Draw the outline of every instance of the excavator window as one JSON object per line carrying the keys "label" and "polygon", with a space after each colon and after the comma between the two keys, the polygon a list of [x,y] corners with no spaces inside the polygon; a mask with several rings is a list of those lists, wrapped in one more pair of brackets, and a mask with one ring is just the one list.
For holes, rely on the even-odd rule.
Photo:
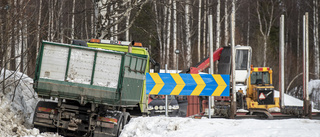
{"label": "excavator window", "polygon": [[238,70],[247,70],[248,68],[248,50],[236,50],[236,55],[235,62],[236,66],[235,69]]}
{"label": "excavator window", "polygon": [[251,77],[251,84],[255,85],[264,84],[262,85],[269,84],[270,84],[270,76],[268,72],[252,72]]}

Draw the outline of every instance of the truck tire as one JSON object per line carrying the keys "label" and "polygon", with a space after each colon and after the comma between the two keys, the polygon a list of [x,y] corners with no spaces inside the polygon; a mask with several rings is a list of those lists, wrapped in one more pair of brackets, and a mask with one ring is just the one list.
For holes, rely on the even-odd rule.
{"label": "truck tire", "polygon": [[126,112],[123,113],[124,117],[123,127],[130,121],[131,117],[130,118],[130,113]]}
{"label": "truck tire", "polygon": [[119,118],[117,126],[114,130],[114,135],[115,133],[116,137],[119,137],[123,129],[124,125],[124,118],[122,114],[121,114],[120,118]]}

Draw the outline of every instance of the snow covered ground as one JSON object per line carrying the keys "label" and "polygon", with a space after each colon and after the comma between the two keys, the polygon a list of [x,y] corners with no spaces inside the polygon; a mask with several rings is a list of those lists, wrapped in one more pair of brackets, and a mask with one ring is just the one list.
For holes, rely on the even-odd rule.
{"label": "snow covered ground", "polygon": [[298,119],[276,120],[264,120],[246,119],[242,120],[222,119],[202,119],[182,118],[176,117],[172,118],[164,117],[140,117],[136,118],[133,118],[125,127],[120,137],[320,137],[320,120]]}
{"label": "snow covered ground", "polygon": [[32,123],[34,110],[39,99],[37,95],[34,91],[32,87],[33,80],[26,75],[19,72],[15,73],[7,70],[5,74],[6,78],[5,82],[5,88],[4,92],[2,86],[4,72],[1,70],[0,79],[0,136],[3,137],[21,136],[32,137],[58,137],[59,135],[55,133],[42,133],[40,134],[38,129],[32,128]]}
{"label": "snow covered ground", "polygon": [[[121,137],[147,137],[151,136],[156,137],[169,137],[173,136],[196,137],[209,137],[213,136],[218,137],[222,136],[243,137],[258,136],[262,137],[267,136],[285,136],[296,137],[300,136],[309,137],[320,137],[320,120],[298,119],[274,120],[263,120],[245,119],[241,120],[221,119],[206,119],[208,118],[198,119],[173,117],[139,117],[132,119],[122,132]],[[10,76],[6,81],[6,90],[2,92],[3,70],[0,75],[0,136],[9,137],[14,136],[37,137],[58,137],[58,133],[39,133],[39,129],[32,128],[32,118],[34,109],[39,99],[34,91],[32,87],[33,80],[27,76],[21,73],[14,73],[11,71],[6,71],[6,76]],[[285,105],[298,105],[302,106],[302,101],[287,95],[285,97]],[[314,86],[320,86],[314,82],[309,82]],[[275,92],[275,96],[279,96],[278,92]],[[245,91],[245,87],[240,87],[244,89]],[[12,101],[13,96],[14,96],[14,100]]]}
{"label": "snow covered ground", "polygon": [[[245,119],[240,120],[226,119],[211,119],[205,118],[201,119],[183,118],[173,117],[175,118],[163,117],[140,117],[134,118],[125,127],[120,137],[150,137],[148,136],[157,137],[174,137],[178,136],[189,137],[258,137],[256,136],[263,137],[303,137],[320,137],[320,120],[298,119],[272,120],[267,120]],[[287,106],[303,106],[303,101],[295,98],[286,94],[284,95],[285,100],[284,104]],[[237,85],[237,89],[241,89],[245,91],[246,86],[242,85]],[[280,112],[280,108],[273,108],[268,111]],[[314,82],[310,82],[310,87],[319,86]],[[274,97],[279,97],[279,91],[275,91]],[[313,109],[313,112],[317,112],[319,110]],[[308,92],[311,94],[316,94],[314,93]]]}

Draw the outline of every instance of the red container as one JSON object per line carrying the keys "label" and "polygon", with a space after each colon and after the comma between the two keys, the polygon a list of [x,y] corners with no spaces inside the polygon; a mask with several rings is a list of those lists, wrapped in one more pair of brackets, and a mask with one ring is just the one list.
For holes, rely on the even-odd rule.
{"label": "red container", "polygon": [[[187,117],[197,114],[198,114],[202,113],[200,112],[200,108],[199,97],[197,96],[189,96],[187,97],[188,101],[187,113]],[[203,100],[202,103],[202,110],[204,113],[205,108],[208,108],[208,102],[207,100]]]}

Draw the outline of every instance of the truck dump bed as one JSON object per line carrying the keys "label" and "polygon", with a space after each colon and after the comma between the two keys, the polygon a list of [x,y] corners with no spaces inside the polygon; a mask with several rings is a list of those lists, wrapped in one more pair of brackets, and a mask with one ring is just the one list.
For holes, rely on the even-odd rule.
{"label": "truck dump bed", "polygon": [[50,97],[56,97],[62,99],[66,99],[75,100],[85,104],[86,102],[110,105],[116,105],[127,106],[136,105],[139,103],[141,95],[143,91],[143,87],[147,62],[147,55],[142,55],[101,49],[72,45],[44,41],[38,56],[36,67],[35,82],[34,88],[39,96]]}

